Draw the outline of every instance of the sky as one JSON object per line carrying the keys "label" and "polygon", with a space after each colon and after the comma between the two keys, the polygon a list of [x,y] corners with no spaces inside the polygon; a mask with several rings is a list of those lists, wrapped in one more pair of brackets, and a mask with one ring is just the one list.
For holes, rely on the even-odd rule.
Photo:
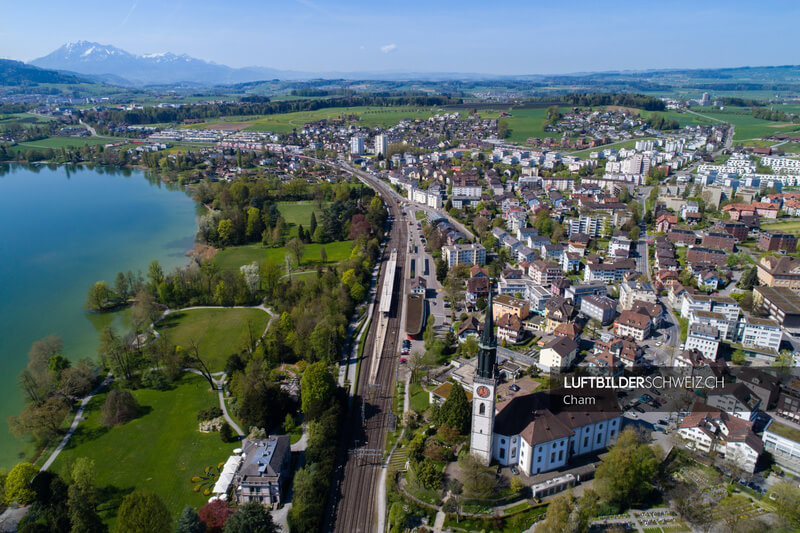
{"label": "sky", "polygon": [[110,44],[137,54],[172,52],[237,67],[260,66],[309,72],[354,71],[451,72],[499,74],[543,74],[672,68],[701,68],[798,64],[796,32],[800,18],[800,1],[674,0],[668,2],[613,0],[498,1],[404,0],[400,1],[248,0],[208,1],[134,0],[94,1],[36,0],[7,3],[0,25],[0,57],[28,61],[47,54],[67,42],[82,40]]}

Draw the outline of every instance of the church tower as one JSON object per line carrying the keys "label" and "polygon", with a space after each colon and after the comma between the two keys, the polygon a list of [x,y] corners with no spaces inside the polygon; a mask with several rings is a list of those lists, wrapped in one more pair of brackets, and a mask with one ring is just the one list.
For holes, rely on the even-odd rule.
{"label": "church tower", "polygon": [[497,346],[493,329],[492,294],[490,286],[483,331],[479,342],[478,359],[473,385],[473,398],[470,452],[478,458],[485,466],[491,462],[492,454],[493,431],[495,415],[496,389],[497,385],[496,376],[496,352]]}

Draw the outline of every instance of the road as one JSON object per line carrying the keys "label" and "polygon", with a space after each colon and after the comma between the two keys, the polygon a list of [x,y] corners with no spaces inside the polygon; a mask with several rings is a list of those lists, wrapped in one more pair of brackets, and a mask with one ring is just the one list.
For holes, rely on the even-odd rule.
{"label": "road", "polygon": [[[371,176],[357,175],[365,181],[383,197],[394,220],[387,238],[378,284],[381,288],[387,275],[395,276],[392,309],[388,320],[384,346],[376,360],[373,348],[379,323],[380,305],[374,306],[372,320],[366,341],[359,379],[351,406],[345,415],[337,458],[337,466],[334,476],[324,530],[351,533],[365,533],[374,531],[378,522],[378,514],[386,511],[378,508],[377,494],[383,463],[383,451],[390,418],[392,396],[398,361],[400,326],[403,308],[405,270],[408,241],[408,223],[403,217],[395,196],[386,184]],[[398,251],[396,272],[386,272],[386,264],[393,248]],[[374,383],[369,383],[370,365],[379,365]],[[366,450],[379,450],[379,453],[358,456],[354,450],[367,454]]]}

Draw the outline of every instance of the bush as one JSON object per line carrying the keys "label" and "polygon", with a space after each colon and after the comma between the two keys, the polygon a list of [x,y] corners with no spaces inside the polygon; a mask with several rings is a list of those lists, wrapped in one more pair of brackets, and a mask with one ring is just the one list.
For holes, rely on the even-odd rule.
{"label": "bush", "polygon": [[226,443],[234,442],[238,437],[233,431],[231,427],[228,423],[224,423],[221,428],[220,433],[221,440]]}
{"label": "bush", "polygon": [[140,407],[129,390],[113,389],[108,395],[101,411],[101,421],[105,426],[119,425],[123,424],[135,418],[139,413]]}
{"label": "bush", "polygon": [[217,406],[199,410],[196,416],[198,421],[207,421],[219,417],[223,415],[222,409]]}

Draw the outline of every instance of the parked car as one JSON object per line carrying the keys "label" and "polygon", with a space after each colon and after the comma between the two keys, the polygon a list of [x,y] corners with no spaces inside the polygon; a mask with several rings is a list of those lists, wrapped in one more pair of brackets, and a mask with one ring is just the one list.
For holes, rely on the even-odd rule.
{"label": "parked car", "polygon": [[518,392],[520,389],[519,385],[513,384],[510,386],[509,385],[509,389],[514,392]]}
{"label": "parked car", "polygon": [[519,471],[516,465],[512,465],[510,468],[510,471],[515,475],[519,475]]}
{"label": "parked car", "polygon": [[407,363],[407,358],[405,357],[400,357],[399,361],[402,365],[403,364]]}
{"label": "parked car", "polygon": [[640,413],[645,413],[645,410],[642,408],[638,406],[636,406],[635,405],[634,410]]}

